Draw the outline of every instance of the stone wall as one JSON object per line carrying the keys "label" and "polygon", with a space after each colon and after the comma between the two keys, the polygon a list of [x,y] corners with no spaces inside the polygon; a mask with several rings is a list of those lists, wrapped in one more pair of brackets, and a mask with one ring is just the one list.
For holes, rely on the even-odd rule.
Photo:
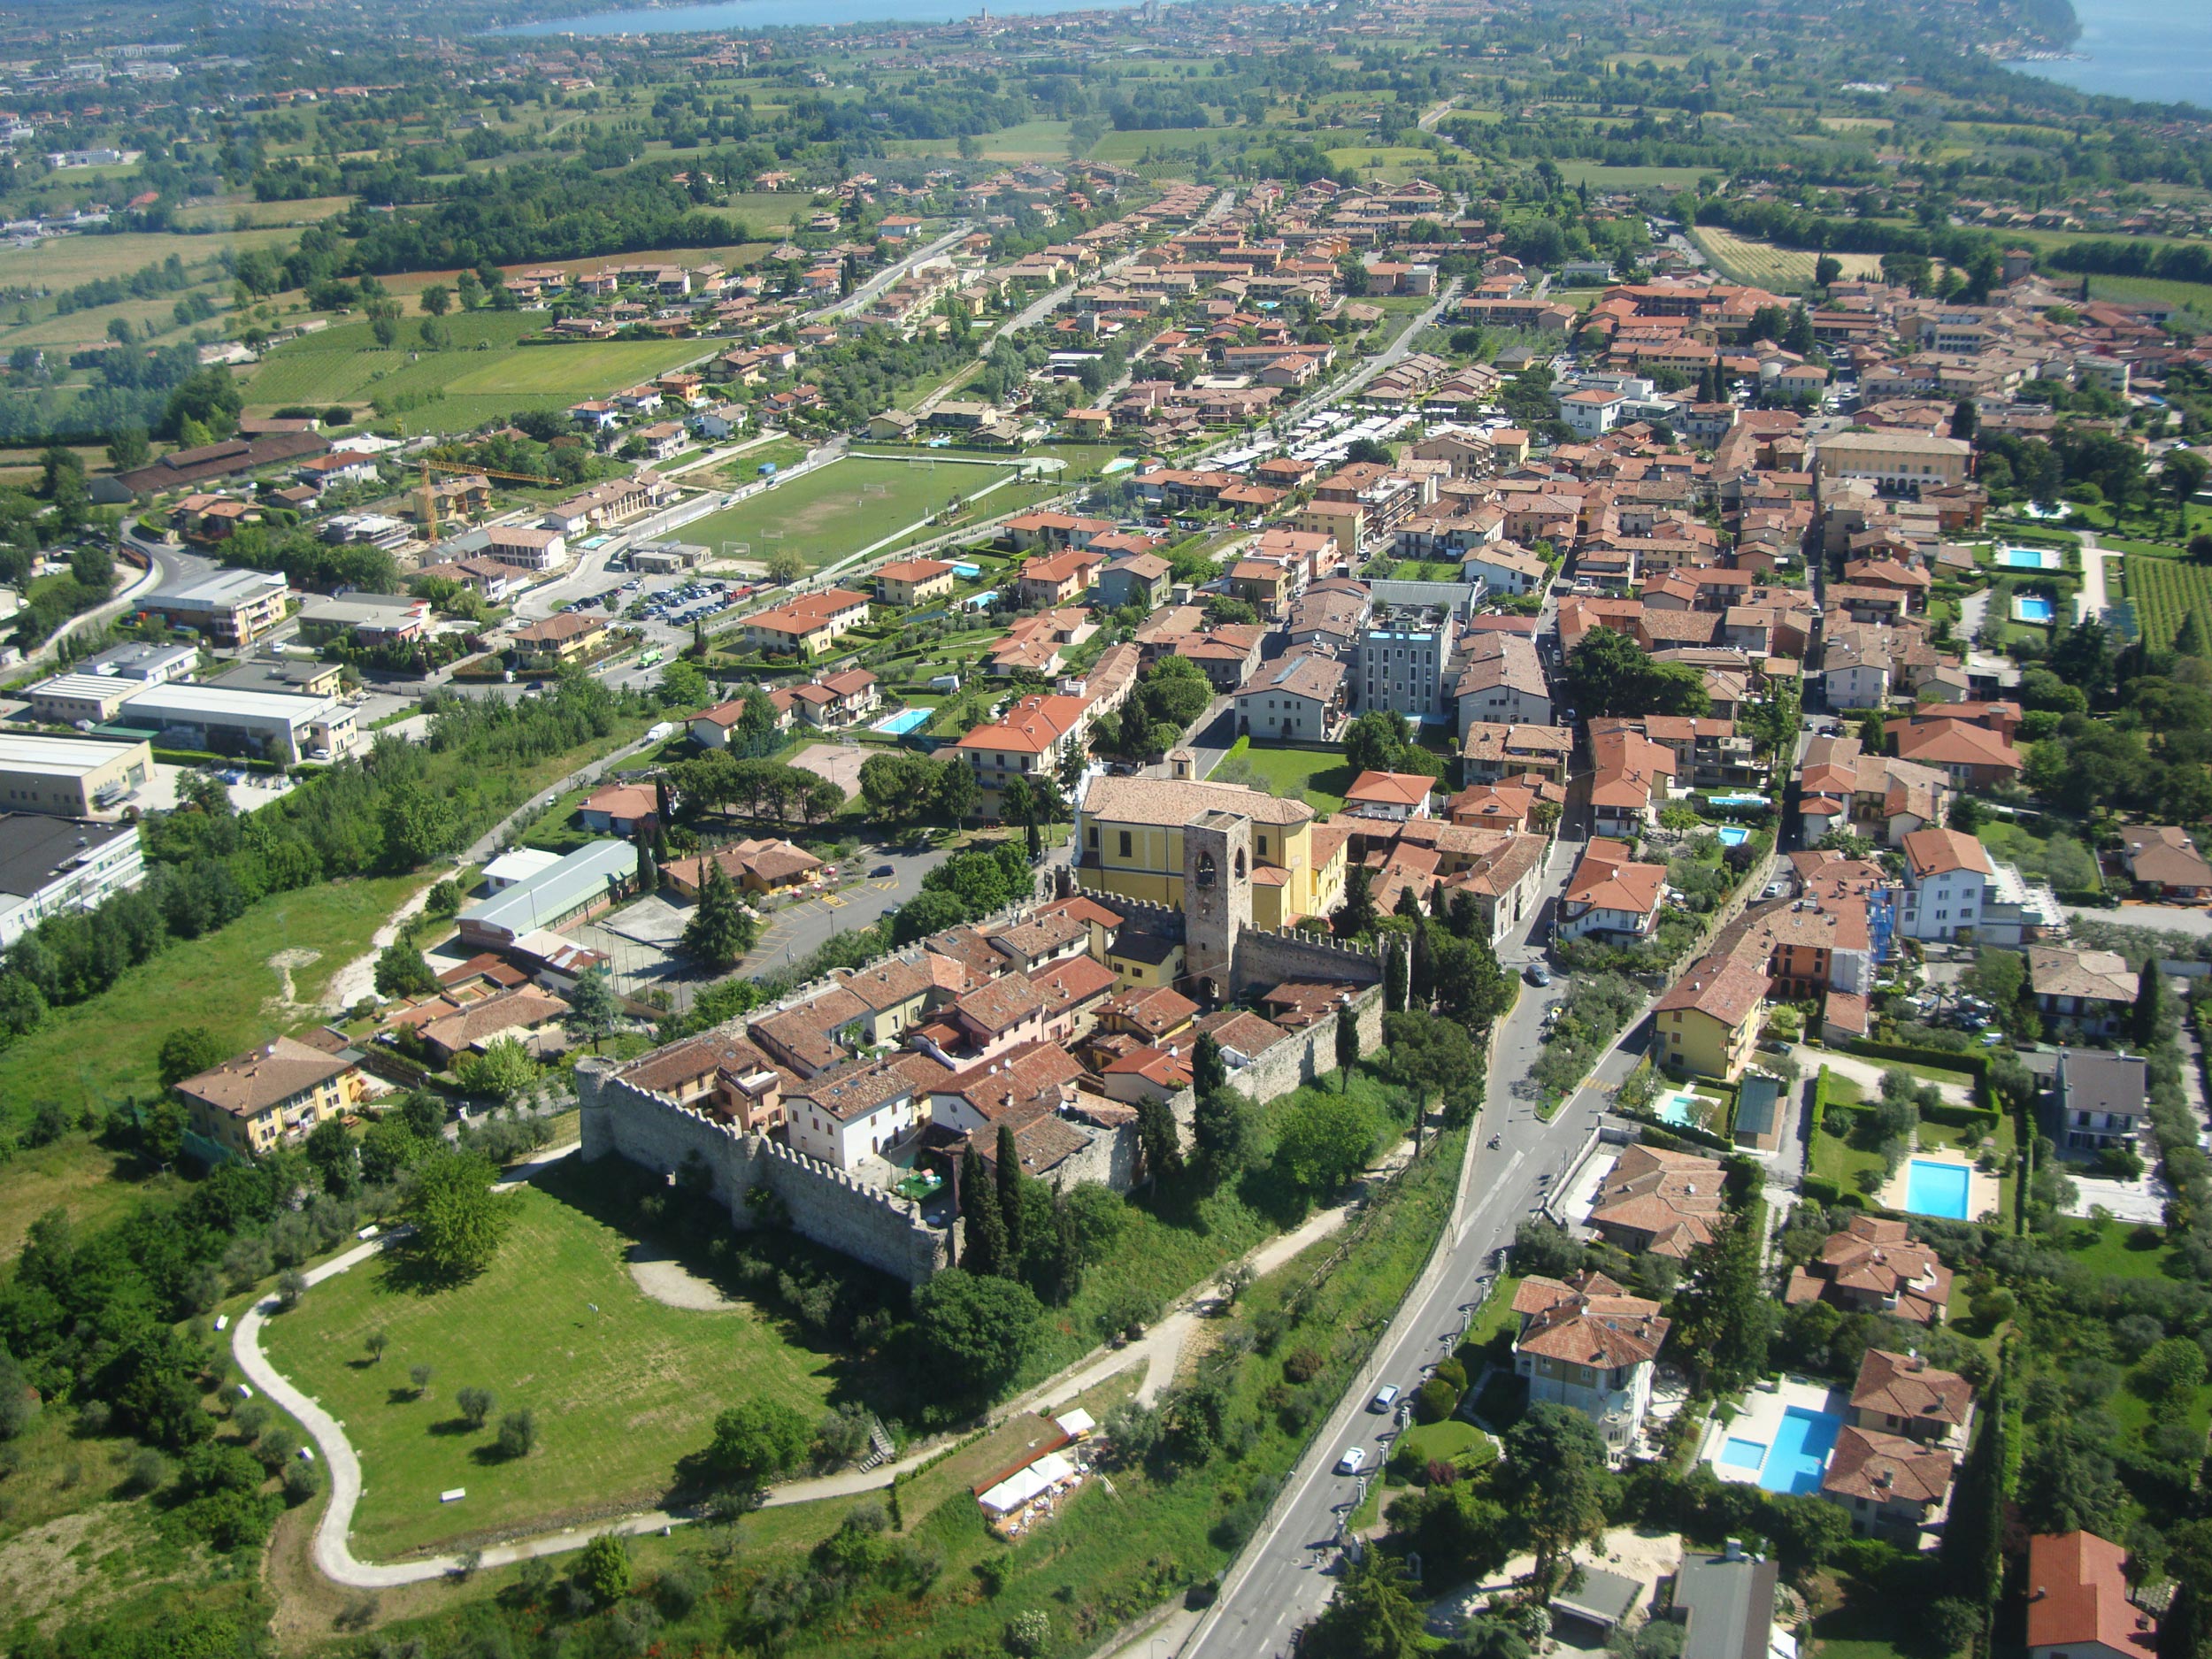
{"label": "stone wall", "polygon": [[672,1177],[695,1153],[712,1179],[712,1190],[740,1230],[758,1225],[757,1209],[772,1194],[798,1234],[912,1284],[923,1283],[948,1263],[949,1243],[945,1233],[926,1225],[915,1204],[758,1135],[750,1135],[618,1079],[612,1062],[588,1058],[576,1067],[583,1156],[588,1160],[611,1153]]}
{"label": "stone wall", "polygon": [[[1230,1086],[1257,1102],[1266,1102],[1335,1070],[1335,1019],[1320,1021],[1271,1046],[1249,1065],[1230,1071]],[[1372,1054],[1382,1041],[1382,991],[1379,983],[1361,992],[1353,1001],[1350,1012],[1359,1026],[1361,1055]]]}
{"label": "stone wall", "polygon": [[1319,934],[1288,929],[1270,933],[1255,928],[1240,933],[1237,946],[1236,979],[1239,990],[1256,986],[1266,987],[1296,979],[1342,980],[1356,985],[1379,985],[1383,975],[1379,959],[1373,951]]}

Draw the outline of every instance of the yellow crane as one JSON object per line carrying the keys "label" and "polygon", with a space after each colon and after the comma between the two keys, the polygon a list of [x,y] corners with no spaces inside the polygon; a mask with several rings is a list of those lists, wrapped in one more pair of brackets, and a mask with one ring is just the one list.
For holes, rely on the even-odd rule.
{"label": "yellow crane", "polygon": [[557,488],[559,480],[484,467],[426,460],[417,463],[421,470],[420,503],[426,541],[435,538],[438,522],[433,472],[440,472],[504,480],[541,488]]}

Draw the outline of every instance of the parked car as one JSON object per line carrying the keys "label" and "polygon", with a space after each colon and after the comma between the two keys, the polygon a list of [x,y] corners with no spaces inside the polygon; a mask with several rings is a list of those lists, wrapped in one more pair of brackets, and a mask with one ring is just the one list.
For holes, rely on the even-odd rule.
{"label": "parked car", "polygon": [[1356,1475],[1363,1467],[1366,1457],[1365,1448],[1354,1446],[1343,1454],[1337,1465],[1337,1472],[1347,1475]]}
{"label": "parked car", "polygon": [[876,866],[869,872],[872,879],[895,877],[896,873],[895,866],[889,864],[883,864]]}
{"label": "parked car", "polygon": [[1380,1414],[1387,1413],[1395,1404],[1402,1392],[1396,1385],[1384,1385],[1371,1400],[1368,1409],[1371,1412]]}

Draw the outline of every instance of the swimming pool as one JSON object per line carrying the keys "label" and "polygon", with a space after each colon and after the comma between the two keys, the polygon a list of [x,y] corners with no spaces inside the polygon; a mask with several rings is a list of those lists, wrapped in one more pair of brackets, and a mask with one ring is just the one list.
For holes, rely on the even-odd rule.
{"label": "swimming pool", "polygon": [[1716,833],[1717,840],[1724,845],[1732,847],[1745,844],[1750,837],[1750,831],[1747,828],[1738,826],[1721,826]]}
{"label": "swimming pool", "polygon": [[1663,1122],[1678,1126],[1692,1125],[1699,1121],[1698,1110],[1701,1103],[1701,1099],[1693,1089],[1677,1088],[1657,1097],[1653,1103],[1654,1114]]}
{"label": "swimming pool", "polygon": [[1768,797],[1761,794],[1740,792],[1722,795],[1714,795],[1708,797],[1711,804],[1719,807],[1763,806],[1768,804]]}
{"label": "swimming pool", "polygon": [[2041,549],[2020,546],[2007,546],[1997,552],[1997,563],[2012,569],[2036,570],[2056,570],[2062,567],[2062,555],[2055,549]]}
{"label": "swimming pool", "polygon": [[1723,1465],[1755,1471],[1762,1467],[1769,1449],[1765,1443],[1732,1437],[1724,1442],[1718,1459]]}
{"label": "swimming pool", "polygon": [[1906,1208],[1911,1212],[1937,1217],[1964,1220],[1969,1217],[1970,1170],[1963,1164],[1915,1158],[1909,1164]]}
{"label": "swimming pool", "polygon": [[2048,624],[2055,616],[2055,602],[2050,598],[2035,595],[2016,595],[2012,603],[2014,620],[2032,623]]}
{"label": "swimming pool", "polygon": [[1801,1407],[1786,1408],[1772,1445],[1760,1470],[1758,1483],[1765,1491],[1801,1495],[1819,1489],[1826,1459],[1833,1446],[1842,1420],[1833,1413],[1814,1411]]}
{"label": "swimming pool", "polygon": [[875,723],[875,729],[894,735],[903,735],[927,723],[933,712],[930,709],[918,707],[902,710]]}
{"label": "swimming pool", "polygon": [[965,580],[973,580],[981,574],[981,567],[978,565],[964,561],[952,561],[951,569],[956,576]]}

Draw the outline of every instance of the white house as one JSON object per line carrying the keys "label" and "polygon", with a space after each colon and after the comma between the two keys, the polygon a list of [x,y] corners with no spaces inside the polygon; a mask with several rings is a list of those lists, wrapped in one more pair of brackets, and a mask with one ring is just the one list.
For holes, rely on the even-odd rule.
{"label": "white house", "polygon": [[1648,936],[1655,928],[1665,884],[1666,866],[1632,863],[1627,843],[1594,835],[1588,843],[1561,898],[1556,931],[1561,939],[1574,939],[1594,934],[1607,935],[1611,942],[1630,942]]}
{"label": "white house", "polygon": [[1613,427],[1630,399],[1620,392],[1592,387],[1566,394],[1558,398],[1559,417],[1578,436],[1586,440],[1598,438]]}
{"label": "white house", "polygon": [[1513,542],[1500,541],[1481,544],[1469,550],[1462,561],[1462,580],[1471,584],[1479,582],[1493,595],[1524,595],[1540,590],[1550,568],[1539,555]]}
{"label": "white house", "polygon": [[788,1141],[796,1151],[848,1171],[906,1137],[926,1118],[926,1095],[918,1098],[915,1084],[907,1074],[917,1056],[901,1056],[888,1058],[852,1060],[818,1073],[786,1098]]}
{"label": "white house", "polygon": [[1650,1405],[1654,1363],[1670,1327],[1658,1302],[1627,1294],[1619,1284],[1586,1271],[1568,1283],[1532,1275],[1517,1290],[1513,1310],[1521,1321],[1514,1346],[1516,1372],[1528,1383],[1530,1402],[1563,1404],[1591,1418],[1605,1441],[1609,1462],[1619,1464],[1633,1443]]}
{"label": "white house", "polygon": [[1904,936],[1922,940],[1948,941],[1980,925],[1994,870],[1981,842],[1958,831],[1929,826],[1904,836],[1905,885],[1897,909],[1897,931]]}

